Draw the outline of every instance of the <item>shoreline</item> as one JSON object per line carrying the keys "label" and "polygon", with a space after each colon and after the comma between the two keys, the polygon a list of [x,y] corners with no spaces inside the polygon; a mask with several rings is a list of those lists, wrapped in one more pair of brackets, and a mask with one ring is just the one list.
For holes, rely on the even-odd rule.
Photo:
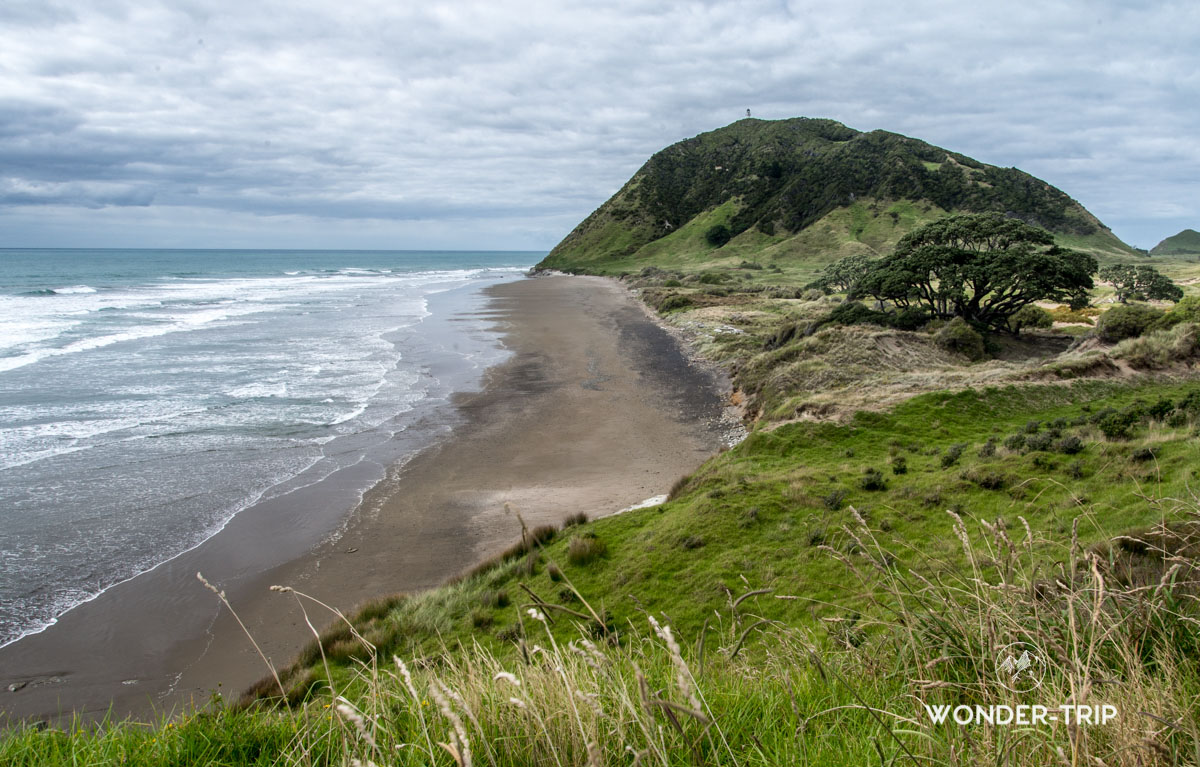
{"label": "shoreline", "polygon": [[[640,301],[620,284],[601,278],[544,276],[498,283],[485,289],[486,302],[474,317],[496,323],[509,359],[486,370],[479,391],[453,394],[448,435],[388,471],[344,522],[339,535],[274,567],[246,574],[207,569],[204,575],[230,594],[230,602],[276,668],[286,664],[312,636],[293,600],[267,590],[277,582],[314,595],[345,612],[364,601],[394,593],[420,591],[446,583],[506,547],[519,533],[516,519],[504,513],[505,502],[517,507],[529,525],[554,523],[579,510],[593,517],[614,513],[662,493],[718,450],[734,426],[724,409],[728,384],[713,370],[692,365],[675,336],[647,316]],[[202,629],[187,636],[152,637],[140,647],[146,672],[129,685],[122,673],[143,666],[121,641],[122,631],[66,616],[45,632],[57,640],[29,643],[27,637],[0,651],[0,678],[5,686],[27,681],[16,693],[0,690],[0,711],[14,718],[52,719],[73,708],[95,719],[110,710],[118,718],[174,714],[205,703],[214,688],[234,697],[268,671],[232,616],[195,579],[196,557],[184,557],[156,577],[137,578],[139,589],[170,582],[161,601],[180,589],[204,616]],[[248,548],[271,541],[271,530],[262,528],[245,537]],[[88,651],[99,656],[101,669],[76,667]],[[322,628],[332,616],[312,615],[314,625]],[[59,680],[45,685],[27,684],[38,677]],[[247,530],[231,530],[227,538],[245,535]],[[75,642],[61,640],[74,632]]]}

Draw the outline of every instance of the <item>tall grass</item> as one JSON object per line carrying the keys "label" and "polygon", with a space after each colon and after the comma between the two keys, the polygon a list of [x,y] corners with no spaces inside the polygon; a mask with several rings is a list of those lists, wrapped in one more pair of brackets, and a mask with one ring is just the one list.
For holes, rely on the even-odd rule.
{"label": "tall grass", "polygon": [[[322,765],[753,765],[799,764],[1200,765],[1200,517],[1195,500],[1146,498],[1161,518],[1157,524],[1091,548],[1079,544],[1078,526],[1091,524],[1085,511],[1067,536],[1030,528],[1023,519],[990,521],[951,514],[963,561],[919,556],[917,566],[900,568],[903,542],[884,535],[856,511],[823,549],[874,606],[862,615],[800,627],[761,617],[766,601],[806,599],[743,583],[693,636],[679,636],[668,616],[646,609],[619,630],[598,633],[592,605],[579,594],[579,608],[572,637],[552,630],[546,613],[533,604],[512,604],[523,628],[510,653],[496,653],[478,645],[447,646],[438,657],[360,660],[350,675],[329,674],[315,681],[306,703],[280,706],[277,698],[246,709],[221,708],[150,729],[110,724],[91,732],[18,729],[0,740],[0,763],[7,765],[127,764]],[[1054,723],[1025,726],[935,724],[926,705],[1113,705],[1119,716],[1105,725]],[[1039,647],[1049,661],[1041,687],[1023,694],[1005,688],[995,666],[1000,649],[1018,640]],[[351,628],[351,639],[368,647],[369,641]]]}

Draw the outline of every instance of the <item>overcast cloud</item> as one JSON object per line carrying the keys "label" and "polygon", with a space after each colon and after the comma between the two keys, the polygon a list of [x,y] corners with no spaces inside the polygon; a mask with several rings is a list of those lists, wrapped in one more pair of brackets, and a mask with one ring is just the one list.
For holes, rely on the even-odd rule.
{"label": "overcast cloud", "polygon": [[652,153],[673,142],[727,124],[751,109],[756,117],[828,116],[861,130],[888,129],[1039,176],[1077,198],[1131,244],[1147,247],[1185,227],[1200,228],[1200,3],[1046,0],[1026,3],[841,0],[837,2],[434,2],[343,0],[92,1],[4,0],[0,7],[0,246],[440,248],[548,249],[615,191]]}

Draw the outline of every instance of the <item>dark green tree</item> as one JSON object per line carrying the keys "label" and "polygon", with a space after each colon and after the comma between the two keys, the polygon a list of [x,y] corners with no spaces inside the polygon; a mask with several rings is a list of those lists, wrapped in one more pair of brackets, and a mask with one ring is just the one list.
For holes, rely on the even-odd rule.
{"label": "dark green tree", "polygon": [[722,224],[716,224],[709,228],[705,233],[705,238],[708,243],[713,246],[719,248],[729,242],[732,237],[732,233],[726,225]]}
{"label": "dark green tree", "polygon": [[827,292],[843,292],[851,290],[861,277],[866,273],[871,262],[870,258],[861,254],[856,254],[845,257],[826,266],[811,286]]}
{"label": "dark green tree", "polygon": [[871,263],[869,269],[851,292],[857,296],[870,296],[903,309],[919,308],[938,318],[959,317],[978,326],[1010,331],[1009,319],[1019,310],[1041,300],[1068,302],[1075,306],[1086,303],[1097,261],[1089,255],[1057,247],[1050,232],[998,214],[961,214],[940,219],[908,234],[898,244],[893,254]]}
{"label": "dark green tree", "polygon": [[1183,290],[1167,277],[1150,266],[1135,266],[1128,264],[1117,264],[1103,268],[1098,274],[1099,279],[1113,285],[1118,302],[1125,303],[1130,299],[1139,300],[1168,300],[1177,302],[1183,298]]}

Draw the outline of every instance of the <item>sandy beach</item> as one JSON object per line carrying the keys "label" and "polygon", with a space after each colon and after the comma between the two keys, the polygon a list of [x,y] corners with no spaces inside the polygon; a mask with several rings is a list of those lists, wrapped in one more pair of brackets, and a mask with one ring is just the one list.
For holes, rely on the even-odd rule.
{"label": "sandy beach", "polygon": [[231,614],[195,578],[197,570],[222,589],[271,662],[284,665],[312,636],[290,597],[269,591],[271,584],[291,585],[346,611],[370,597],[433,588],[509,545],[519,534],[518,521],[504,510],[506,502],[519,509],[527,524],[555,523],[578,511],[593,517],[613,513],[662,492],[716,451],[730,426],[724,413],[725,383],[712,371],[690,363],[673,340],[618,283],[598,278],[550,276],[509,281],[489,288],[485,315],[500,328],[510,359],[487,372],[481,391],[456,395],[447,418],[449,436],[388,473],[351,514],[342,535],[315,547],[304,544],[302,511],[281,507],[238,518],[205,544],[70,611],[49,629],[0,650],[0,711],[19,718],[53,719],[74,709],[93,719],[109,711],[116,717],[177,713],[208,700],[214,690],[232,698],[268,671]]}

